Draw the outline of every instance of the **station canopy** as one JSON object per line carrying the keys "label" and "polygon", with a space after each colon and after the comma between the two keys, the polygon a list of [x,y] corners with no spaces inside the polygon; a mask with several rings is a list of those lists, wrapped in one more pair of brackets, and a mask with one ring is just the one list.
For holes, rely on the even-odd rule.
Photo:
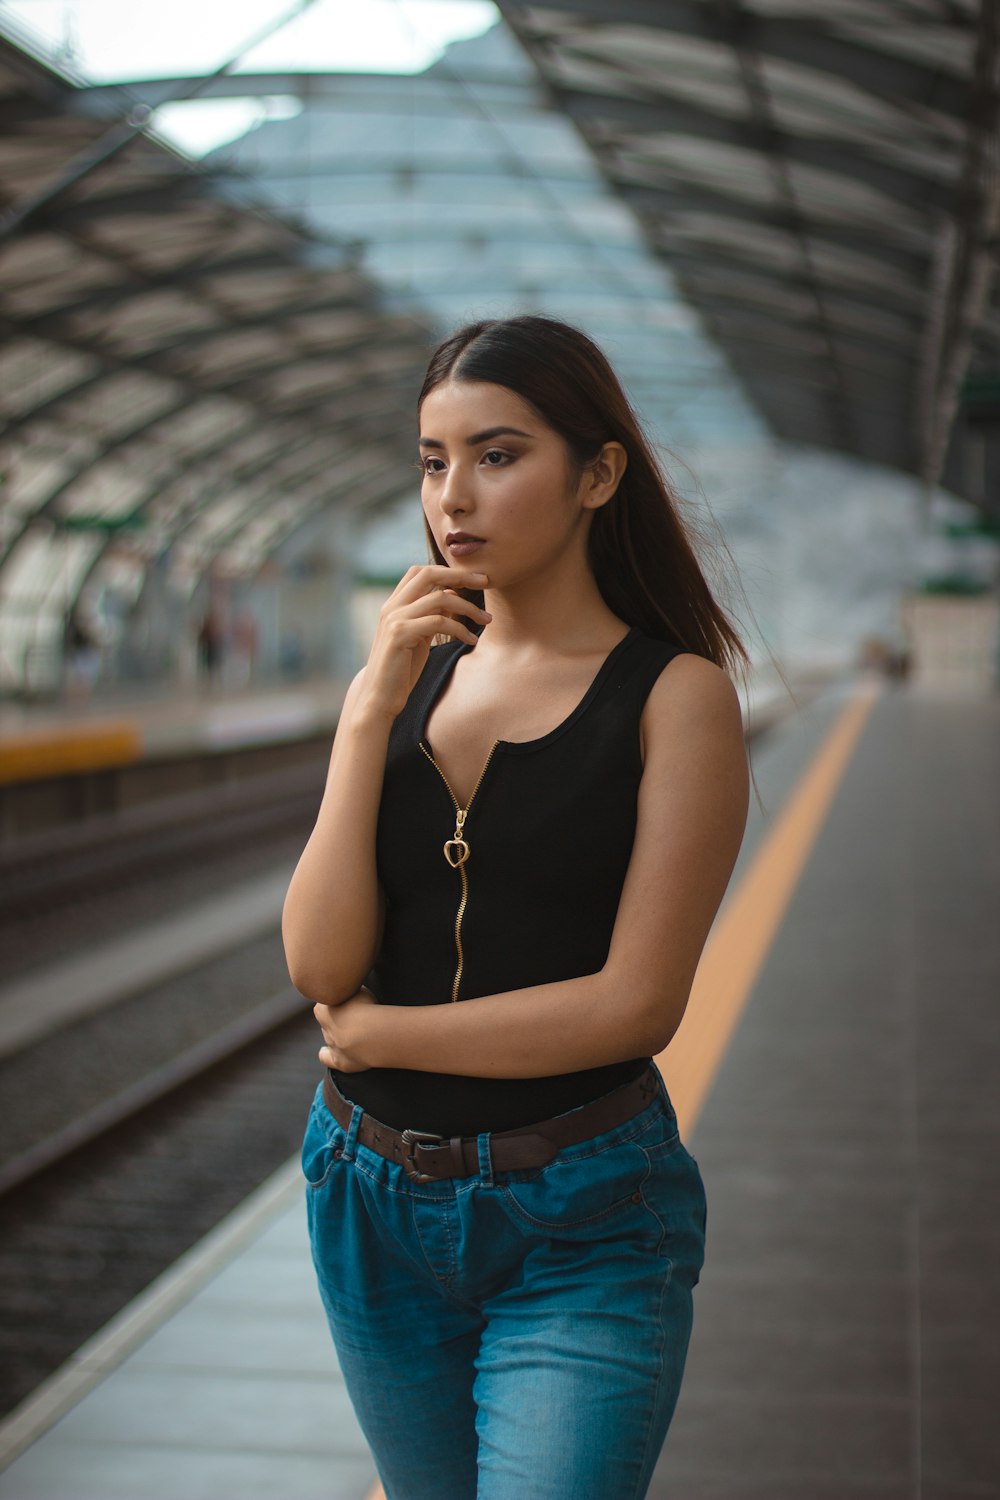
{"label": "station canopy", "polygon": [[89,99],[73,82],[0,37],[0,476],[0,585],[1,677],[12,682],[31,678],[25,657],[66,610],[96,571],[127,555],[142,570],[167,552],[192,585],[213,568],[249,576],[318,510],[337,505],[371,515],[412,487],[412,434],[399,414],[409,413],[434,337],[429,321],[386,305],[380,291],[341,244],[259,208],[227,199],[186,159],[147,133],[142,109],[129,123],[122,98]]}
{"label": "station canopy", "polygon": [[653,250],[663,258],[775,434],[787,440],[837,449],[943,483],[986,507],[997,508],[1000,473],[984,485],[981,448],[970,425],[979,417],[995,422],[1000,390],[1000,320],[994,277],[1000,200],[998,131],[1000,8],[995,0],[549,0],[537,5],[498,0],[499,7],[543,77],[555,106],[576,123],[609,183],[636,215]]}
{"label": "station canopy", "polygon": [[43,616],[51,623],[101,571],[128,557],[139,575],[164,556],[192,585],[214,569],[250,576],[317,512],[335,506],[370,518],[413,488],[411,404],[431,343],[458,320],[534,308],[585,326],[607,349],[655,434],[705,455],[774,436],[897,468],[997,511],[1000,474],[992,432],[1000,406],[1000,321],[994,275],[998,232],[998,0],[551,0],[536,6],[498,0],[506,25],[452,49],[419,77],[235,73],[207,81],[201,96],[295,96],[300,116],[272,120],[201,163],[177,154],[151,132],[149,111],[193,85],[184,79],[88,86],[0,39],[0,309],[4,338],[0,358],[0,621],[4,652],[25,655]]}

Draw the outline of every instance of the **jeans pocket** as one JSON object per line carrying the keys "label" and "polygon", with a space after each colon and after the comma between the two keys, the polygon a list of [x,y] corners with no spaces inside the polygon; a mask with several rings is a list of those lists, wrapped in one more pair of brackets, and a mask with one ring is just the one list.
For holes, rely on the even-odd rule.
{"label": "jeans pocket", "polygon": [[312,1104],[301,1148],[300,1161],[307,1188],[314,1191],[325,1185],[334,1169],[343,1158],[343,1149],[346,1142],[346,1133],[330,1113],[320,1093]]}
{"label": "jeans pocket", "polygon": [[676,1271],[687,1271],[691,1286],[696,1283],[704,1260],[706,1220],[706,1199],[703,1181],[697,1164],[676,1133],[657,1144],[642,1147],[649,1168],[642,1187],[643,1203],[660,1228],[659,1253],[670,1257]]}
{"label": "jeans pocket", "polygon": [[649,1169],[643,1150],[632,1141],[623,1141],[589,1153],[562,1152],[547,1165],[531,1173],[498,1174],[497,1183],[502,1199],[513,1216],[524,1224],[552,1233],[594,1228],[606,1222],[611,1229],[642,1203],[642,1185]]}

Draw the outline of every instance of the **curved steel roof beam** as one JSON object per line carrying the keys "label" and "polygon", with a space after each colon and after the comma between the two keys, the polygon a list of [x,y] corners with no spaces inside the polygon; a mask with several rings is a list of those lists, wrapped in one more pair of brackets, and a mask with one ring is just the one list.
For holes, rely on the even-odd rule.
{"label": "curved steel roof beam", "polygon": [[[0,424],[0,442],[31,427],[34,423],[51,417],[60,407],[97,386],[110,377],[129,372],[130,360],[104,361],[103,356],[94,356],[102,360],[97,369],[19,415]],[[184,404],[193,408],[204,401],[230,399],[222,388],[196,385],[187,377],[175,372],[157,372],[166,382],[191,392],[191,399]],[[290,404],[281,410],[282,419],[313,419],[327,412],[332,398],[344,405],[343,394],[333,397],[328,393],[315,398],[305,397],[299,404]],[[390,415],[398,404],[393,398],[395,375],[392,381],[382,377],[370,381],[354,382],[350,388],[350,396],[386,396],[390,404],[377,409]],[[411,385],[414,396],[426,361],[423,357],[419,365],[414,364],[412,381],[407,370],[402,373]],[[255,416],[257,421],[273,418],[273,410],[256,409]],[[374,403],[370,414],[376,415]],[[0,318],[0,331],[5,326]]]}
{"label": "curved steel roof beam", "polygon": [[[296,532],[313,520],[316,514],[325,508],[328,503],[325,498],[321,498],[291,522],[286,529],[272,538],[261,562],[261,566],[292,538]],[[382,508],[390,505],[400,499],[406,494],[408,486],[395,481],[390,481],[385,486],[374,487],[360,496],[360,500],[371,514],[378,514]]]}
{"label": "curved steel roof beam", "polygon": [[[294,442],[277,445],[263,461],[258,453],[249,462],[219,476],[209,467],[206,477],[208,485],[184,511],[191,517],[207,508],[235,484],[243,484],[248,477],[270,480],[271,471],[279,472],[289,455],[315,447],[318,435],[314,432],[311,436],[297,437]],[[371,444],[360,447],[356,439],[365,432],[363,425],[354,414],[324,430],[322,437],[339,439],[342,434],[348,434],[354,441],[346,446],[337,441],[315,464],[317,472],[327,469],[344,455],[374,451],[384,453],[387,447],[380,424],[371,432]],[[132,513],[141,514],[158,500],[163,500],[176,485],[189,481],[204,465],[200,457],[197,468],[179,470],[166,490],[160,485],[152,487],[140,506]],[[211,456],[212,463],[229,448],[242,443],[244,433],[230,435]],[[406,467],[405,450],[391,446],[388,450],[392,462]],[[292,477],[300,471],[292,469]]]}
{"label": "curved steel roof beam", "polygon": [[955,193],[951,226],[947,231],[931,288],[922,378],[915,405],[915,426],[922,449],[921,474],[928,495],[944,469],[958,405],[960,389],[972,355],[976,331],[989,304],[996,277],[996,254],[1000,223],[1000,4],[997,0],[982,0],[979,12],[972,99],[961,177]]}
{"label": "curved steel roof beam", "polygon": [[[169,407],[143,418],[138,425],[111,438],[81,460],[78,466],[47,495],[33,514],[33,518],[41,517],[89,470],[152,433],[160,424],[171,420],[200,404],[204,397],[190,394]],[[244,430],[251,430],[256,423],[251,417]]]}
{"label": "curved steel roof beam", "polygon": [[[173,456],[176,460],[173,467],[155,475],[142,499],[134,503],[129,515],[135,515],[143,510],[147,501],[167,492],[180,476],[191,478],[202,464],[210,463],[237,443],[243,442],[247,435],[260,430],[258,421],[251,416],[234,429],[227,429],[226,433],[203,448],[192,451],[175,450]],[[121,456],[128,460],[127,449],[151,430],[151,425],[139,433],[131,433],[120,443],[110,444],[98,455],[59,485],[33,514],[32,521],[48,518],[65,495],[92,470],[98,468],[108,457]],[[293,446],[306,444],[310,439],[302,433],[293,441]],[[165,416],[172,417],[185,408],[179,408]],[[141,457],[141,448],[137,456]]]}
{"label": "curved steel roof beam", "polygon": [[[257,458],[214,482],[177,516],[179,523],[168,535],[155,555],[161,556],[190,530],[211,508],[214,503],[225,499],[232,491],[234,484],[242,484],[247,477],[252,479],[251,491],[262,488],[263,493],[257,504],[248,511],[247,522],[275,499],[271,475],[287,456],[287,450],[279,450],[270,456],[262,466]],[[299,486],[305,486],[318,475],[329,472],[329,455],[289,475],[276,474],[281,495],[297,492]],[[112,536],[104,536],[76,595],[88,584],[114,542]],[[157,486],[131,514],[136,515],[149,508],[155,499],[164,497],[162,490]],[[401,466],[391,460],[381,462],[383,467],[397,469]],[[230,439],[230,445],[240,440],[245,433]],[[328,485],[324,492],[329,503],[330,490]]]}
{"label": "curved steel roof beam", "polygon": [[[215,471],[219,461],[231,452],[237,459],[249,433],[261,431],[259,424],[253,416],[235,429],[230,429],[207,447],[194,453],[178,451],[173,469],[156,476],[141,497],[131,503],[129,518],[140,518],[155,502],[168,500],[173,489],[178,484],[195,485],[202,479],[211,482],[192,508],[199,509],[215,495],[236,484],[243,483],[246,477],[262,474],[288,462],[297,452],[316,446],[317,433],[299,432],[293,435],[277,428],[271,448],[262,454],[258,449],[246,463],[237,462],[220,478]],[[324,442],[346,433],[355,438],[369,436],[376,443],[381,433],[364,434],[363,423],[354,415],[324,428],[321,437]],[[72,481],[60,487],[31,518],[31,523],[49,517],[57,501],[70,485],[80,478],[79,473]],[[336,444],[319,461],[319,467],[327,466],[346,450]]]}
{"label": "curved steel roof beam", "polygon": [[[276,452],[286,453],[315,442],[317,438],[334,439],[343,431],[372,443],[385,442],[383,424],[377,420],[380,411],[358,411],[356,399],[352,408],[341,417],[331,416],[319,426],[302,427],[300,420],[307,408],[299,407],[277,418],[272,414],[270,421],[280,420],[284,440],[276,445]],[[214,461],[244,440],[248,432],[260,426],[259,413],[252,412],[235,430],[230,429],[207,449],[200,450],[192,457],[189,452],[179,451],[172,475],[155,477],[143,499],[131,507],[130,515],[141,515],[157,497],[161,497],[182,477],[191,478],[202,465]],[[17,547],[36,522],[49,517],[56,503],[71,485],[79,480],[91,463],[76,473],[37,509],[25,518],[20,528],[10,539],[0,558],[0,573],[6,566]],[[308,409],[317,414],[325,408],[329,398],[314,403]],[[368,382],[367,389],[374,394],[381,394],[381,381]],[[349,394],[354,398],[366,388],[356,383]],[[157,420],[164,421],[182,409],[177,408],[169,413],[161,413]],[[126,435],[121,446],[126,446],[137,438],[133,432]],[[324,462],[331,462],[341,450],[335,446]],[[200,394],[189,403],[194,407],[205,398]],[[250,465],[250,473],[260,464],[256,457]],[[404,451],[405,440],[400,437],[400,453]],[[392,400],[390,410],[398,404]]]}
{"label": "curved steel roof beam", "polygon": [[[252,417],[234,432],[230,430],[207,449],[200,451],[192,463],[190,455],[178,455],[179,463],[171,478],[155,477],[142,499],[133,505],[129,516],[139,515],[158,496],[169,490],[182,472],[196,473],[201,464],[208,463],[238,442],[242,442],[249,431],[255,430],[259,423]],[[6,567],[19,545],[37,523],[51,520],[55,504],[69,486],[68,483],[49,496],[45,503],[25,518],[21,528],[10,540],[0,559],[0,572]],[[70,484],[77,482],[81,476],[79,472],[73,476]],[[304,443],[308,439],[303,436],[300,440]]]}
{"label": "curved steel roof beam", "polygon": [[[825,270],[810,239],[808,209],[801,206],[792,167],[797,162],[843,178],[847,185],[860,181],[884,198],[925,214],[928,198],[941,197],[941,188],[921,174],[847,147],[840,141],[798,136],[780,127],[770,81],[764,79],[762,62],[782,47],[769,18],[748,10],[737,0],[720,0],[712,8],[686,0],[663,0],[663,4],[573,4],[567,24],[547,20],[561,6],[528,10],[503,0],[501,7],[536,61],[556,100],[572,117],[614,186],[629,181],[628,164],[616,158],[617,144],[607,130],[637,131],[640,136],[671,131],[683,138],[710,141],[734,153],[757,149],[759,170],[770,175],[770,188],[801,267],[800,282],[817,309],[814,324],[833,381],[829,389],[832,419],[842,448],[856,450],[860,441],[834,318],[828,310]],[[614,27],[629,23],[648,26],[659,37],[686,32],[734,54],[746,99],[745,120],[735,120],[719,111],[675,99],[636,96],[630,92],[628,63],[614,58]],[[609,67],[621,77],[621,89],[607,82],[589,91],[573,82],[574,23],[584,14],[598,22],[581,41],[582,52],[593,52],[595,36],[608,38]],[[829,22],[812,26],[811,42],[828,70],[881,97],[886,75],[858,77],[858,65],[874,61],[882,68],[884,55],[850,42],[847,49],[856,66],[841,54],[839,66],[831,65]],[[670,267],[677,264],[668,247],[656,233],[654,211],[643,214],[644,226]],[[686,286],[683,266],[676,266],[679,282],[705,310],[706,298],[699,299],[694,279]],[[677,170],[667,161],[648,164],[651,175],[660,170],[666,183]],[[548,67],[551,48],[566,68]],[[724,347],[727,335],[723,324],[716,333]],[[796,62],[809,66],[800,49]],[[649,81],[642,79],[642,89],[652,94]],[[709,319],[710,330],[716,332],[717,320]],[[804,40],[798,27],[795,42]]]}
{"label": "curved steel roof beam", "polygon": [[796,215],[791,216],[781,207],[753,202],[734,193],[730,195],[719,189],[695,188],[689,185],[655,187],[635,186],[622,179],[615,182],[615,189],[625,202],[654,229],[663,224],[664,239],[669,235],[670,221],[675,218],[682,229],[687,216],[723,219],[728,233],[738,235],[740,227],[747,223],[791,234],[799,227],[813,240],[877,260],[880,265],[887,265],[905,279],[922,278],[926,273],[930,249],[925,253],[906,250],[902,243],[893,243],[886,237],[897,232],[892,224],[881,226],[884,235],[877,235],[872,227],[859,220],[852,222],[849,213],[840,214],[835,220],[822,217],[800,204]]}
{"label": "curved steel roof beam", "polygon": [[[935,66],[883,51],[845,35],[851,23],[816,7],[808,17],[759,15],[754,28],[754,48],[769,56],[847,80],[866,93],[897,105],[901,99],[916,98],[926,101],[926,107],[964,121],[969,101],[966,83]],[[570,24],[576,19],[613,26],[646,26],[652,30],[683,35],[710,42],[728,43],[727,24],[717,9],[701,0],[543,0],[543,4],[527,6],[516,0],[497,0],[500,10],[525,36],[544,41],[551,40],[547,17],[554,16],[556,26]],[[941,23],[949,30],[959,24],[953,15]],[[974,23],[966,17],[966,30]]]}
{"label": "curved steel roof beam", "polygon": [[[381,111],[387,105],[403,113],[411,112],[410,98],[401,92],[401,75],[381,72],[253,72],[212,78],[199,95],[200,99],[271,96],[291,96],[313,105],[328,99],[357,108],[360,102],[370,100]],[[488,94],[491,109],[523,110],[526,99],[537,98],[537,86],[532,79],[518,79],[505,75],[461,74],[445,73],[446,59],[440,58],[437,72],[402,76],[402,89],[414,78],[420,91],[419,107],[425,112],[440,107],[452,114],[455,94],[470,82]],[[131,100],[153,109],[172,100],[161,96],[161,84],[173,91],[182,91],[198,80],[205,85],[206,79],[178,74],[168,79],[132,79],[120,85],[88,84],[75,91],[99,107],[112,87],[127,88]]]}
{"label": "curved steel roof beam", "polygon": [[[388,341],[373,344],[368,333],[330,351],[323,349],[283,349],[263,351],[257,356],[240,356],[246,367],[247,373],[234,380],[226,380],[223,365],[223,380],[214,382],[211,389],[217,394],[227,394],[251,388],[274,371],[329,366],[331,377],[345,375],[344,385],[356,389],[358,382],[351,377],[366,355],[378,361],[387,356],[398,358],[393,374],[413,375],[419,365],[421,373],[426,359],[426,345],[410,351],[404,342],[398,348]],[[191,348],[197,355],[199,345],[216,341],[223,346],[227,343],[225,330],[163,346],[167,353],[182,353]],[[264,323],[262,331],[282,332]]]}
{"label": "curved steel roof beam", "polygon": [[[298,268],[300,278],[307,283],[307,295],[292,296],[285,302],[271,305],[260,312],[244,316],[217,302],[218,293],[193,282],[185,285],[167,277],[154,286],[133,283],[126,292],[78,298],[72,306],[59,306],[28,314],[23,318],[5,318],[4,322],[12,332],[21,331],[35,335],[48,335],[65,342],[81,339],[81,334],[64,329],[64,319],[88,312],[93,307],[123,308],[123,321],[128,311],[128,301],[182,289],[192,291],[203,300],[206,311],[218,320],[212,327],[197,326],[179,332],[175,339],[159,341],[152,350],[130,356],[136,364],[191,341],[214,337],[223,338],[231,331],[266,326],[280,331],[283,320],[328,312],[355,311],[359,318],[370,317],[366,338],[377,347],[409,337],[429,349],[429,334],[416,320],[392,314],[387,316],[363,306],[349,296],[317,296],[315,291],[308,292],[309,271],[305,268],[285,267],[287,274],[292,275]],[[213,274],[217,280],[230,274],[232,268],[222,264]]]}
{"label": "curved steel roof beam", "polygon": [[[141,420],[139,424],[102,443],[51,491],[32,514],[32,520],[44,518],[65,494],[88,472],[119,454],[128,460],[128,450],[153,434],[161,424],[171,423],[188,411],[194,410],[206,400],[202,393],[189,393],[184,399]],[[235,431],[230,429],[224,437],[203,449],[176,449],[177,463],[173,472],[158,478],[156,489],[173,484],[175,475],[191,472],[192,466],[212,457],[260,426],[257,414],[250,414]],[[343,417],[325,422],[322,429],[322,437],[332,437],[342,430],[349,431],[362,440],[378,441],[382,434],[381,424],[372,423],[372,418],[354,412]],[[277,428],[275,446],[287,450],[314,441],[316,433],[301,432],[292,441],[282,428]]]}
{"label": "curved steel roof beam", "polygon": [[[398,153],[324,157],[314,153],[282,159],[270,156],[253,169],[254,180],[265,181],[277,177],[283,182],[306,181],[315,186],[320,179],[329,178],[349,182],[369,176],[398,194],[399,177],[426,179],[464,177],[492,180],[511,178],[511,165],[481,155],[457,153],[451,157],[428,155],[415,164],[412,156],[403,157]],[[563,161],[545,165],[545,178],[562,189],[578,187],[592,194],[596,191],[592,171]],[[214,157],[206,164],[204,176],[213,182],[227,182],[231,176],[245,177],[247,170],[231,166],[225,158]]]}
{"label": "curved steel roof beam", "polygon": [[[766,310],[733,301],[718,301],[715,314],[719,324],[727,329],[727,338],[751,341],[763,351],[771,349],[782,355],[786,350],[805,359],[812,359],[825,342],[828,334],[826,327],[814,319],[785,324],[777,323]],[[845,329],[838,329],[835,334],[839,359],[853,370],[867,370],[875,377],[893,381],[905,379],[908,389],[917,355],[871,347],[869,342]]]}
{"label": "curved steel roof beam", "polygon": [[[826,323],[821,288],[813,273],[808,245],[797,221],[797,205],[785,164],[775,156],[781,135],[774,127],[768,95],[761,87],[753,65],[733,36],[733,44],[747,100],[747,131],[728,119],[696,107],[664,101],[649,102],[610,92],[587,94],[574,91],[563,78],[555,80],[552,93],[590,144],[612,185],[619,176],[629,176],[626,165],[614,159],[615,144],[608,139],[607,130],[623,126],[649,131],[675,130],[687,138],[694,136],[724,144],[733,151],[747,151],[746,139],[765,149],[765,162],[772,178],[772,190],[792,226],[792,237],[807,278],[820,323]],[[828,334],[826,341],[826,355],[836,373],[836,384],[831,396],[834,417],[844,448],[852,446],[851,416],[843,373],[837,370],[836,348]],[[724,1],[728,33],[737,31]],[[674,271],[686,292],[683,270],[679,268]],[[671,169],[666,163],[661,169],[666,177]]]}
{"label": "curved steel roof beam", "polygon": [[[198,378],[189,371],[179,370],[161,357],[158,347],[144,353],[127,356],[119,355],[100,342],[61,328],[50,329],[46,323],[43,328],[60,346],[85,354],[97,362],[94,373],[9,423],[4,428],[5,434],[17,430],[36,418],[43,411],[50,412],[54,407],[111,374],[128,373],[140,369],[173,384],[196,391],[204,398],[216,398],[227,394],[228,387]],[[415,358],[412,367],[414,381],[422,374],[427,350],[421,350],[419,359]],[[17,324],[0,317],[0,329],[15,338],[20,331]],[[274,412],[268,407],[260,407],[259,414],[262,420],[268,420]],[[298,363],[301,359],[293,350],[286,357],[289,363]],[[377,342],[371,345],[371,352],[378,353],[381,345]],[[184,347],[181,340],[171,347],[171,352]],[[312,356],[313,360],[328,357],[321,354]],[[401,361],[400,372],[408,368]],[[37,335],[40,326],[36,323],[34,331]],[[224,339],[224,328],[217,336]]]}
{"label": "curved steel roof beam", "polygon": [[[46,317],[67,318],[94,310],[119,309],[127,317],[130,303],[163,294],[179,291],[208,299],[210,295],[202,285],[202,280],[272,270],[288,271],[288,267],[276,266],[272,258],[248,257],[244,260],[202,267],[192,274],[185,275],[169,272],[160,277],[141,281],[124,277],[113,286],[73,294],[73,300],[53,303],[39,311],[21,313],[16,320],[25,331],[32,332]],[[360,315],[370,314],[375,319],[378,314],[361,303],[357,296],[345,289],[343,295],[326,295],[319,299],[304,299],[280,309],[280,316],[290,316],[303,310],[336,309],[354,310]],[[267,316],[274,316],[273,309]]]}
{"label": "curved steel roof beam", "polygon": [[[322,495],[330,508],[343,504],[353,511],[358,508],[354,502],[354,497],[364,493],[365,484],[373,477],[394,476],[393,482],[405,486],[405,481],[401,478],[399,465],[366,455],[367,461],[361,463],[359,454],[359,461],[354,467],[354,471],[344,481],[332,486],[327,476],[327,482],[316,490],[317,498]],[[238,541],[243,532],[275,501],[297,496],[302,489],[308,491],[312,483],[324,470],[320,467],[315,467],[298,477],[292,485],[283,487],[278,496],[266,489],[254,504],[242,510],[237,521],[213,541],[212,553],[215,558]]]}
{"label": "curved steel roof beam", "polygon": [[[810,288],[805,282],[757,275],[740,267],[731,273],[715,260],[710,264],[702,262],[703,270],[690,278],[701,294],[712,301],[712,309],[744,305],[768,309],[768,316],[776,324],[794,329],[803,327],[802,303],[811,299]],[[876,353],[893,355],[895,350],[909,362],[918,358],[919,321],[871,300],[838,296],[828,298],[829,323],[834,334],[848,336]],[[802,293],[802,297],[786,296],[789,291]],[[691,266],[699,264],[693,256]]]}
{"label": "curved steel roof beam", "polygon": [[[714,279],[746,281],[747,286],[814,294],[812,280],[800,271],[790,270],[782,264],[771,264],[754,248],[731,243],[723,250],[712,241],[701,246],[693,238],[686,249],[670,249],[671,261],[685,281],[693,285],[710,285]],[[852,305],[860,309],[869,308],[873,315],[889,312],[896,320],[905,320],[915,340],[922,325],[922,302],[914,290],[905,286],[899,287],[894,295],[888,286],[864,287],[848,271],[838,277],[827,277],[826,299],[844,306]],[[799,320],[795,308],[790,302],[788,316],[794,321]],[[873,329],[873,338],[877,341],[880,335]]]}
{"label": "curved steel roof beam", "polygon": [[850,182],[860,181],[889,202],[912,208],[943,207],[952,200],[947,184],[876,157],[871,151],[848,148],[840,143],[787,134],[759,121],[736,119],[683,103],[666,100],[642,100],[615,93],[575,92],[559,88],[558,95],[560,105],[585,133],[610,130],[638,131],[643,135],[670,134],[712,142],[740,152],[756,152],[765,158],[773,156],[777,145],[788,161],[819,169]]}
{"label": "curved steel roof beam", "polygon": [[[146,134],[150,117],[150,107],[140,102],[132,102],[125,115],[117,120],[100,122],[105,128],[68,161],[62,171],[52,175],[34,189],[0,211],[0,241],[18,232],[22,226],[108,162],[126,150],[141,136]],[[177,102],[179,97],[189,99],[202,94],[214,78],[226,76],[234,70],[245,54],[281,29],[291,20],[313,5],[316,0],[296,0],[290,8],[258,30],[238,51],[208,75],[193,80],[180,97],[175,93],[169,101],[164,98],[160,102]]]}
{"label": "curved steel roof beam", "polygon": [[[199,582],[210,571],[226,548],[235,544],[241,531],[269,504],[274,504],[274,495],[268,491],[246,519],[241,515],[238,529],[225,533],[223,539],[206,550],[204,564],[199,574]],[[352,509],[356,498],[360,506],[369,506],[368,489],[357,490],[357,484],[363,484],[374,475],[395,472],[396,466],[378,462],[351,482]],[[340,498],[336,490],[332,496],[328,485],[316,492],[315,503],[312,496],[307,496],[308,516],[310,520],[318,511],[328,508]],[[74,599],[74,604],[85,586],[89,585],[109,550],[111,539],[106,539],[91,561],[85,575],[81,580]],[[409,484],[397,476],[377,494],[379,500],[404,494]],[[303,475],[282,496],[296,494],[299,487],[306,488],[324,467],[320,466]],[[298,529],[304,518],[300,513],[289,524],[289,532]],[[281,539],[269,545],[263,561],[273,554],[281,543]],[[184,527],[171,537],[168,546],[172,545],[183,536]]]}

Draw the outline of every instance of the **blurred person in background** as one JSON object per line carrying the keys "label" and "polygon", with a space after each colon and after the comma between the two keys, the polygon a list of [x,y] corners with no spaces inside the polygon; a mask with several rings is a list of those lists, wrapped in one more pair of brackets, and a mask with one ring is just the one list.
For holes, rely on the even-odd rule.
{"label": "blurred person in background", "polygon": [[102,658],[101,640],[96,628],[82,618],[78,610],[74,609],[66,617],[63,635],[63,653],[66,693],[70,702],[79,705],[86,703],[90,700],[100,673]]}
{"label": "blurred person in background", "polygon": [[214,604],[208,607],[200,622],[197,634],[199,673],[206,685],[215,688],[221,683],[225,655],[226,633],[222,613]]}

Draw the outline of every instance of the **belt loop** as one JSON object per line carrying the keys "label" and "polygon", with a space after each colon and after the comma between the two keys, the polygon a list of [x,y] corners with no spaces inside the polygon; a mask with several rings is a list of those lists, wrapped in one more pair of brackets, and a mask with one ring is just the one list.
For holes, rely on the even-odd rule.
{"label": "belt loop", "polygon": [[364,1112],[360,1105],[352,1102],[351,1109],[351,1119],[347,1131],[347,1136],[343,1150],[343,1159],[352,1162],[354,1161],[357,1138]]}
{"label": "belt loop", "polygon": [[665,1080],[659,1068],[654,1065],[652,1067],[652,1071],[654,1075],[656,1089],[667,1111],[671,1114],[675,1113],[673,1104],[669,1094]]}
{"label": "belt loop", "polygon": [[480,1171],[483,1187],[494,1188],[493,1167],[489,1133],[482,1133],[477,1136],[477,1145]]}

